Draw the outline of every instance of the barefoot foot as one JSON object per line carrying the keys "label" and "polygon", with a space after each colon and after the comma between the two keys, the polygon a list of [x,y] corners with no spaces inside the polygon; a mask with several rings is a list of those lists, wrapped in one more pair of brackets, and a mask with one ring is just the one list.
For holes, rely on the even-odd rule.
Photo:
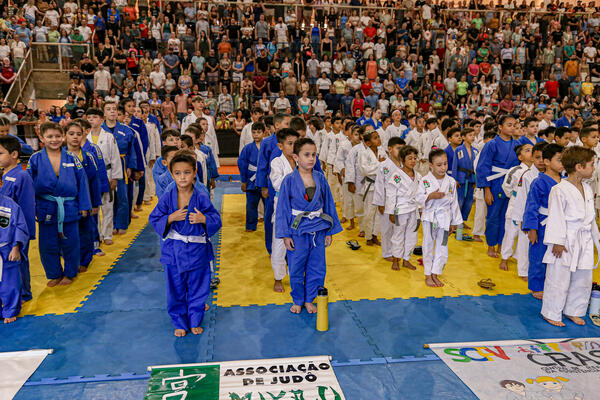
{"label": "barefoot foot", "polygon": [[119,235],[125,235],[127,232],[127,230],[118,230],[117,233]]}
{"label": "barefoot foot", "polygon": [[487,255],[490,257],[494,258],[498,258],[498,256],[494,247],[493,246],[489,246],[487,251]]}
{"label": "barefoot foot", "polygon": [[543,298],[543,291],[540,291],[536,292],[532,292],[532,296],[537,299],[540,300],[544,299]]}
{"label": "barefoot foot", "polygon": [[253,229],[246,229],[245,232],[254,232],[257,230]]}
{"label": "barefoot foot", "polygon": [[302,307],[297,305],[292,305],[292,307],[290,309],[291,312],[295,314],[300,314]]}
{"label": "barefoot foot", "polygon": [[374,244],[372,239],[370,239],[366,241],[366,245],[369,246],[373,246]]}
{"label": "barefoot foot", "polygon": [[47,286],[50,287],[54,287],[58,285],[61,281],[61,278],[57,278],[59,279],[53,279],[49,281],[48,280]]}
{"label": "barefoot foot", "polygon": [[284,288],[283,284],[281,280],[275,280],[274,285],[274,291],[278,293],[284,293]]}
{"label": "barefoot foot", "polygon": [[433,274],[432,273],[432,278],[436,284],[437,287],[443,287],[444,285],[444,283],[440,280],[439,279],[437,275]]}
{"label": "barefoot foot", "polygon": [[407,268],[411,270],[416,270],[416,266],[415,266],[408,260],[403,260],[403,267]]}
{"label": "barefoot foot", "polygon": [[372,238],[372,242],[374,245],[381,246],[381,242],[378,240],[377,236],[373,236]]}
{"label": "barefoot foot", "polygon": [[105,239],[104,242],[105,245],[113,245],[114,243],[112,239]]}
{"label": "barefoot foot", "polygon": [[317,312],[317,307],[312,303],[307,303],[309,302],[305,303],[305,308],[306,308],[308,313],[311,314],[313,314]]}
{"label": "barefoot foot", "polygon": [[543,317],[546,321],[552,325],[559,327],[563,327],[566,325],[561,321],[557,321],[551,320],[545,317]]}
{"label": "barefoot foot", "polygon": [[203,328],[199,327],[193,327],[192,326],[191,331],[194,335],[199,335],[203,333]]}
{"label": "barefoot foot", "polygon": [[360,233],[359,231],[358,237],[362,238],[365,237],[365,233],[366,232],[362,231]]}
{"label": "barefoot foot", "polygon": [[528,277],[526,276],[523,276],[519,277],[519,278],[526,282],[528,282]]}
{"label": "barefoot foot", "polygon": [[474,235],[473,237],[473,241],[476,242],[483,242],[483,241],[479,235]]}
{"label": "barefoot foot", "polygon": [[467,229],[470,230],[471,228],[470,226],[465,223],[463,223],[463,229]]}
{"label": "barefoot foot", "polygon": [[186,331],[183,329],[175,329],[174,334],[177,337],[182,337],[186,336]]}
{"label": "barefoot foot", "polygon": [[581,326],[585,325],[585,320],[580,317],[575,316],[571,316],[565,315],[565,317],[566,317],[572,321],[576,324]]}
{"label": "barefoot foot", "polygon": [[99,249],[97,249],[97,251],[93,254],[96,256],[97,256],[101,257],[106,255],[106,254],[103,250]]}
{"label": "barefoot foot", "polygon": [[137,219],[140,217],[134,213],[131,214],[131,219]]}
{"label": "barefoot foot", "polygon": [[16,321],[17,317],[13,317],[9,318],[5,318],[4,320],[4,323],[7,324],[12,323]]}
{"label": "barefoot foot", "polygon": [[437,287],[436,283],[430,275],[427,275],[425,281],[426,285],[432,287]]}
{"label": "barefoot foot", "polygon": [[342,218],[340,221],[341,225],[342,224],[347,222],[347,219],[343,217]]}
{"label": "barefoot foot", "polygon": [[63,277],[61,281],[60,281],[58,285],[61,286],[65,286],[69,285],[73,283],[73,279],[69,278],[65,276],[66,277]]}
{"label": "barefoot foot", "polygon": [[81,273],[87,272],[88,268],[84,266],[79,266],[78,270],[80,274]]}
{"label": "barefoot foot", "polygon": [[504,271],[508,271],[508,260],[504,260],[504,258],[499,265],[499,269]]}
{"label": "barefoot foot", "polygon": [[210,308],[211,307],[207,304],[205,304],[205,312],[209,310]]}
{"label": "barefoot foot", "polygon": [[396,260],[394,257],[393,262],[391,268],[396,271],[400,270],[399,262],[397,258]]}
{"label": "barefoot foot", "polygon": [[351,230],[355,229],[355,226],[354,222],[351,221],[350,225],[347,228],[346,226],[346,230]]}

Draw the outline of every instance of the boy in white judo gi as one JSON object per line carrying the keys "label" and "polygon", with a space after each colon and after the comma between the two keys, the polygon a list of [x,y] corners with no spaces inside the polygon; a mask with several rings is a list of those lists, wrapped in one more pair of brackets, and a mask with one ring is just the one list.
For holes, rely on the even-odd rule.
{"label": "boy in white judo gi", "polygon": [[377,172],[380,162],[386,160],[383,158],[378,158],[378,148],[381,144],[379,134],[375,131],[371,132],[365,133],[363,137],[366,149],[360,152],[358,159],[359,168],[364,178],[362,194],[362,199],[364,203],[364,217],[363,217],[366,242],[369,246],[381,244],[377,237],[379,229],[376,216],[376,207],[373,203],[374,185]]}

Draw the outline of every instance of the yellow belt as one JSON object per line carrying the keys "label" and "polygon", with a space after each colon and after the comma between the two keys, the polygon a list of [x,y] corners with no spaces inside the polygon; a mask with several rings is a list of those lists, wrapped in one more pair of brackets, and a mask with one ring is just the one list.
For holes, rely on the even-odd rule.
{"label": "yellow belt", "polygon": [[120,156],[123,162],[123,173],[126,185],[127,184],[129,183],[129,179],[126,171],[127,167],[126,169],[125,155],[124,154],[120,154]]}

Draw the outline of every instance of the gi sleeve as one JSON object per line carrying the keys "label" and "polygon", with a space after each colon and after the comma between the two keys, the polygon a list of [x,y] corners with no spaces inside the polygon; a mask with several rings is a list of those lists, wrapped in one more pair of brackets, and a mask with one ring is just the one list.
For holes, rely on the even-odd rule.
{"label": "gi sleeve", "polygon": [[515,181],[517,178],[518,173],[521,169],[519,165],[515,167],[511,168],[507,174],[504,177],[502,185],[502,189],[505,195],[510,199],[512,196],[512,192],[515,185]]}
{"label": "gi sleeve", "polygon": [[34,152],[33,148],[25,142],[20,138],[16,136],[12,135],[9,135],[18,139],[18,140],[21,145],[21,153],[24,155],[29,156],[27,155],[32,155]]}
{"label": "gi sleeve", "polygon": [[288,238],[292,237],[290,223],[289,219],[292,214],[291,199],[292,193],[291,189],[292,179],[291,180],[292,175],[290,174],[283,179],[279,190],[277,208],[276,206],[275,227],[275,233],[277,238]]}
{"label": "gi sleeve", "polygon": [[215,179],[220,176],[219,175],[218,170],[213,152],[210,147],[206,146],[207,148],[207,165],[209,178],[210,180]]}
{"label": "gi sleeve", "polygon": [[476,169],[476,183],[478,188],[490,187],[490,183],[486,178],[491,175],[492,163],[493,157],[496,149],[493,140],[485,144],[479,156]]}
{"label": "gi sleeve", "polygon": [[334,166],[335,162],[338,148],[336,148],[336,141],[338,140],[335,134],[331,136],[330,142],[327,153],[327,163]]}
{"label": "gi sleeve", "polygon": [[109,157],[106,161],[111,165],[110,174],[107,170],[109,180],[117,180],[124,179],[124,173],[120,157],[120,153],[115,137],[111,135],[111,139],[109,142]]}
{"label": "gi sleeve", "polygon": [[77,202],[79,211],[84,211],[91,210],[92,206],[89,187],[89,182],[86,174],[81,163],[77,157],[72,157],[72,159],[75,164],[75,173],[77,181],[78,189]]}
{"label": "gi sleeve", "polygon": [[527,180],[524,176],[519,179],[519,182],[517,183],[516,190],[517,194],[514,199],[512,216],[510,216],[512,220],[519,222],[523,221],[523,217],[525,209],[527,198],[527,194],[529,190]]}
{"label": "gi sleeve", "polygon": [[426,200],[428,196],[427,189],[425,186],[424,181],[423,183],[424,178],[421,178],[416,193],[415,199],[417,203],[419,208],[423,209],[425,206]]}
{"label": "gi sleeve", "polygon": [[12,243],[11,248],[18,244],[24,256],[23,249],[30,239],[27,224],[23,213],[21,209],[18,204],[14,203],[14,206],[12,210],[12,217],[15,229]]}
{"label": "gi sleeve", "polygon": [[336,234],[342,232],[342,228],[337,211],[331,190],[324,175],[322,173],[318,175],[321,182],[321,186],[323,194],[323,201],[324,213],[332,217],[333,223],[330,229],[326,232],[327,236]]}
{"label": "gi sleeve", "polygon": [[[134,170],[138,168],[137,151],[136,149],[137,145],[137,139],[134,133],[130,129],[127,133],[128,140],[127,147],[126,159],[126,163],[125,167]],[[125,171],[122,172],[125,174]]]}
{"label": "gi sleeve", "polygon": [[200,204],[202,208],[200,210],[204,215],[206,219],[204,226],[207,236],[210,237],[217,233],[221,227],[222,223],[220,215],[211,202],[209,196],[206,192],[202,191],[198,191],[197,194],[199,196]]}
{"label": "gi sleeve", "polygon": [[152,172],[153,176],[153,181],[154,179],[156,193],[158,198],[160,198],[164,192],[165,188],[161,186],[160,173],[161,166],[162,162],[162,158],[161,160],[159,160],[154,164]]}
{"label": "gi sleeve", "polygon": [[138,171],[144,171],[146,163],[144,154],[143,150],[143,146],[138,132],[134,131],[133,132],[134,137],[133,142],[134,149],[136,156],[136,167],[134,168]]}
{"label": "gi sleeve", "polygon": [[[545,228],[544,245],[552,245],[556,244],[561,245],[566,245],[567,228],[565,210],[568,204],[559,188],[556,185],[551,189],[548,201],[548,220]],[[595,220],[591,224],[596,225]]]}
{"label": "gi sleeve", "polygon": [[540,223],[540,216],[539,212],[540,204],[540,200],[543,195],[542,190],[541,180],[537,179],[532,182],[531,188],[527,197],[523,217],[522,230],[526,232],[532,229],[538,230]]}
{"label": "gi sleeve", "polygon": [[170,213],[170,209],[169,205],[170,201],[170,196],[166,195],[167,196],[160,196],[157,204],[150,214],[149,217],[149,222],[150,224],[158,234],[162,239],[167,235],[169,227],[168,220]]}
{"label": "gi sleeve", "polygon": [[280,164],[283,162],[287,162],[287,160],[283,161],[283,160],[279,158],[272,159],[270,171],[269,178],[273,187],[275,191],[279,191],[282,182],[286,175],[284,171],[284,166]]}
{"label": "gi sleeve", "polygon": [[346,158],[344,167],[345,169],[344,183],[354,183],[355,179],[355,170],[356,156],[356,152],[351,149],[348,153],[347,157]]}
{"label": "gi sleeve", "polygon": [[386,183],[384,180],[383,168],[380,166],[377,171],[374,186],[374,191],[372,203],[376,206],[385,206],[386,192]]}
{"label": "gi sleeve", "polygon": [[463,220],[458,201],[457,188],[457,184],[453,178],[451,183],[454,187],[454,189],[452,192],[451,203],[450,208],[451,206],[452,220],[452,225],[459,225],[463,223]]}
{"label": "gi sleeve", "polygon": [[371,163],[371,158],[368,152],[373,151],[368,148],[364,150],[359,154],[359,167],[363,176],[371,176],[376,175],[379,164],[379,162]]}
{"label": "gi sleeve", "polygon": [[320,150],[318,154],[321,160],[327,163],[327,157],[329,150],[330,140],[330,136],[328,133],[324,133],[322,137],[324,137],[323,138]]}
{"label": "gi sleeve", "polygon": [[268,188],[268,180],[269,168],[270,156],[272,149],[266,143],[266,139],[263,139],[261,143],[257,164],[256,180],[255,181],[256,186],[262,188]]}
{"label": "gi sleeve", "polygon": [[244,147],[241,152],[238,158],[237,163],[240,174],[241,182],[243,183],[247,183],[248,181],[248,164],[249,164],[247,159],[248,155],[248,151],[247,147]]}
{"label": "gi sleeve", "polygon": [[85,155],[88,159],[87,161],[89,166],[88,168],[89,172],[86,173],[88,179],[89,185],[90,198],[91,204],[93,208],[98,207],[102,205],[101,193],[100,178],[97,165],[94,158],[91,154],[86,152]]}
{"label": "gi sleeve", "polygon": [[458,167],[459,161],[459,157],[464,157],[463,153],[465,153],[467,149],[463,149],[461,145],[456,149],[455,156],[454,154],[452,165],[450,166],[451,170],[451,176],[459,183]]}

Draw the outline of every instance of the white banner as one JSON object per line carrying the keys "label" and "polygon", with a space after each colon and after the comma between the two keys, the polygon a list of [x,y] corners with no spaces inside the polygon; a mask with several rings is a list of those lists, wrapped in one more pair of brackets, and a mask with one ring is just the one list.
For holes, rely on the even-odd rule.
{"label": "white banner", "polygon": [[542,400],[546,399],[567,400],[600,399],[600,338],[578,338],[576,339],[551,339],[508,341],[463,343],[429,344],[429,346],[444,363],[482,400]]}
{"label": "white banner", "polygon": [[307,357],[237,361],[195,364],[154,366],[148,368],[151,374],[145,398],[147,400],[182,400],[186,399],[223,400],[346,400],[331,365],[329,356]]}
{"label": "white banner", "polygon": [[24,384],[40,365],[47,355],[54,351],[50,349],[42,349],[26,351],[0,353],[0,399],[9,400],[13,398]]}

